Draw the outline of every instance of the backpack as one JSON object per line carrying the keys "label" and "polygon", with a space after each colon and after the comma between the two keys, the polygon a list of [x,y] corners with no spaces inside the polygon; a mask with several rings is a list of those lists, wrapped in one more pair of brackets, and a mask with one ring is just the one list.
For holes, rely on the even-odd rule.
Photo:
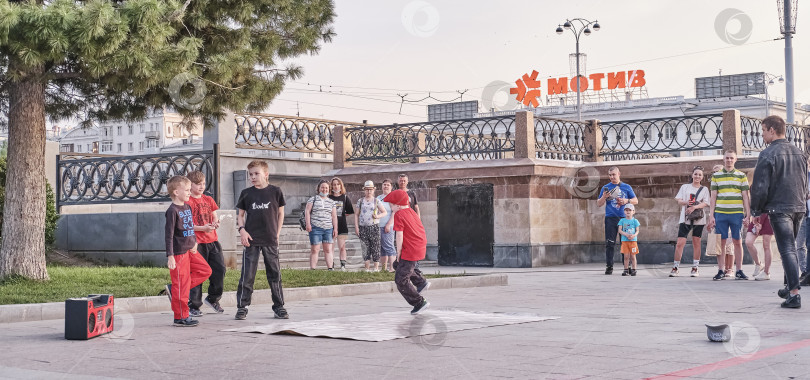
{"label": "backpack", "polygon": [[[304,207],[301,211],[299,218],[299,225],[301,229],[301,230],[306,231],[306,202]],[[314,206],[314,201],[313,204]]]}

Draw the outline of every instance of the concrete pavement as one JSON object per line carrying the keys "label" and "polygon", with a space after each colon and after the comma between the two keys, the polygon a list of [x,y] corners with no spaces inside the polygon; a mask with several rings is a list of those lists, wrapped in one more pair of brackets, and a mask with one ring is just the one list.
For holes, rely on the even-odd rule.
{"label": "concrete pavement", "polygon": [[[267,378],[394,379],[403,378],[480,379],[491,378],[562,379],[634,379],[661,376],[703,378],[781,378],[810,379],[810,291],[801,310],[780,309],[776,291],[781,285],[782,273],[778,261],[772,271],[772,281],[712,281],[713,268],[704,265],[699,278],[668,278],[669,266],[642,266],[637,277],[605,276],[601,264],[583,264],[531,269],[424,268],[431,271],[508,272],[509,286],[428,290],[426,295],[434,308],[451,308],[469,311],[533,313],[561,318],[557,320],[462,331],[375,343],[294,336],[221,332],[227,328],[274,323],[269,305],[253,305],[246,321],[233,320],[234,308],[227,308],[224,315],[206,314],[197,328],[173,328],[169,312],[117,314],[117,330],[111,335],[87,341],[64,341],[62,320],[0,324],[0,338],[6,351],[0,358],[0,378],[81,378],[92,376],[127,378]],[[407,313],[410,308],[396,292],[288,302],[287,308],[293,320],[308,320],[396,311]],[[731,323],[737,333],[731,343],[710,343],[703,323]],[[753,266],[744,266],[749,276]]]}

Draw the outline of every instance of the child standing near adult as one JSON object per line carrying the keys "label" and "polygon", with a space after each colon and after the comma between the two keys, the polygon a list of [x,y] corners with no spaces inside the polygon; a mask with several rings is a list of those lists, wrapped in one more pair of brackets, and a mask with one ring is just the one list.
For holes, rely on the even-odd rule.
{"label": "child standing near adult", "polygon": [[190,288],[198,286],[206,280],[211,274],[211,269],[204,259],[198,253],[191,207],[185,203],[189,200],[191,193],[191,182],[185,176],[173,176],[167,183],[167,189],[172,202],[166,212],[165,237],[167,260],[167,265],[170,270],[171,284],[166,285],[166,289],[174,316],[174,326],[185,327],[192,327],[198,325],[199,321],[192,319],[189,315],[188,299]]}
{"label": "child standing near adult", "polygon": [[424,228],[418,215],[409,206],[408,194],[402,190],[396,190],[387,195],[383,200],[390,203],[393,211],[394,222],[393,227],[396,232],[396,239],[397,259],[394,264],[395,272],[395,282],[400,293],[413,308],[411,314],[415,315],[421,313],[429,307],[429,302],[420,294],[429,288],[430,283],[416,269],[416,263],[425,258],[427,241]]}
{"label": "child standing near adult", "polygon": [[203,300],[202,295],[202,284],[192,288],[189,297],[190,316],[202,316],[200,309],[203,303],[218,313],[224,313],[219,301],[223,293],[223,286],[226,269],[221,245],[218,241],[217,230],[220,224],[217,215],[218,206],[212,197],[204,194],[206,183],[205,174],[200,171],[193,171],[186,176],[191,182],[191,195],[187,203],[192,209],[195,235],[200,255],[206,260],[212,272],[209,278],[208,294]]}
{"label": "child standing near adult", "polygon": [[[636,256],[639,252],[637,241],[640,224],[638,220],[634,218],[635,208],[633,204],[627,204],[624,209],[625,217],[618,222],[619,232],[621,236],[621,252],[624,256],[624,270],[621,276],[636,276],[637,272],[637,260]],[[629,263],[632,263],[632,267],[630,267]]]}
{"label": "child standing near adult", "polygon": [[251,301],[255,279],[258,268],[259,255],[262,255],[266,271],[266,275],[271,291],[273,305],[274,317],[281,319],[289,319],[288,314],[284,307],[283,293],[278,251],[279,237],[283,223],[285,202],[281,188],[269,184],[269,168],[266,162],[261,160],[254,160],[247,165],[250,182],[253,186],[243,190],[236,205],[238,212],[237,226],[242,244],[245,247],[243,251],[241,275],[237,290],[237,312],[235,318],[239,320],[246,319]]}
{"label": "child standing near adult", "polygon": [[[772,261],[772,253],[770,248],[773,235],[773,230],[767,213],[763,213],[758,217],[754,217],[748,227],[745,242],[751,256],[756,265],[752,276],[756,280],[761,281],[766,280],[770,280],[770,269]],[[758,236],[762,236],[763,247],[764,255],[763,262],[761,264],[755,244]]]}
{"label": "child standing near adult", "polygon": [[382,194],[376,197],[381,201],[386,213],[385,215],[378,215],[379,219],[380,233],[380,251],[383,270],[387,270],[389,272],[394,272],[393,263],[396,256],[396,249],[394,245],[395,235],[392,225],[389,225],[389,221],[392,215],[391,205],[387,202],[384,202],[384,198],[392,191],[392,181],[389,179],[385,179],[382,183]]}
{"label": "child standing near adult", "polygon": [[373,182],[369,180],[365,182],[363,187],[364,197],[360,198],[357,203],[357,211],[354,215],[355,231],[361,241],[366,247],[364,254],[365,270],[370,272],[370,262],[374,261],[374,272],[379,272],[380,250],[380,238],[379,217],[386,215],[386,211],[382,204],[383,202],[374,197],[375,187]]}

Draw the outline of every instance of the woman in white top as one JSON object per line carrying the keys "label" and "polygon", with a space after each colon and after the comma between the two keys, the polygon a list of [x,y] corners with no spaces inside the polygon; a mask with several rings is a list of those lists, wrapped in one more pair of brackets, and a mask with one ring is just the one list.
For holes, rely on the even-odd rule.
{"label": "woman in white top", "polygon": [[311,246],[310,263],[311,269],[316,269],[317,265],[319,248],[323,246],[324,253],[326,264],[328,270],[333,270],[333,241],[338,234],[337,211],[335,202],[329,198],[329,183],[321,180],[317,187],[318,194],[310,198],[307,202],[305,212],[306,228],[309,233],[309,237]]}
{"label": "woman in white top", "polygon": [[374,261],[374,272],[379,272],[380,250],[380,240],[379,217],[386,215],[387,213],[383,206],[383,202],[374,197],[375,188],[373,181],[365,181],[363,189],[365,195],[358,200],[356,211],[354,214],[355,232],[365,247],[363,256],[365,265],[365,270],[370,272],[370,262]]}
{"label": "woman in white top", "polygon": [[[674,265],[669,276],[674,277],[679,275],[679,266],[682,254],[686,243],[686,239],[690,231],[692,232],[693,264],[691,272],[691,277],[698,277],[698,272],[699,262],[701,255],[701,239],[703,228],[706,223],[706,214],[710,199],[710,189],[700,184],[704,177],[703,168],[697,165],[693,170],[691,175],[692,179],[691,183],[682,185],[675,199],[681,207],[679,221],[679,228],[674,257]],[[690,220],[686,217],[697,209],[704,209],[704,214],[702,218],[695,220]]]}

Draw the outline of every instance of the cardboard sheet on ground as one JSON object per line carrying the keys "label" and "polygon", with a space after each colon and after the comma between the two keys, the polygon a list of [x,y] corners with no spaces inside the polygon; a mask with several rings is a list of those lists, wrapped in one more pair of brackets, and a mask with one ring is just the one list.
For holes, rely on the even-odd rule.
{"label": "cardboard sheet on ground", "polygon": [[402,311],[305,321],[278,322],[265,325],[223,330],[229,332],[246,332],[270,334],[286,334],[379,342],[389,340],[450,332],[557,319],[559,317],[545,317],[534,314],[469,312],[457,310],[428,310],[422,314],[414,316]]}

